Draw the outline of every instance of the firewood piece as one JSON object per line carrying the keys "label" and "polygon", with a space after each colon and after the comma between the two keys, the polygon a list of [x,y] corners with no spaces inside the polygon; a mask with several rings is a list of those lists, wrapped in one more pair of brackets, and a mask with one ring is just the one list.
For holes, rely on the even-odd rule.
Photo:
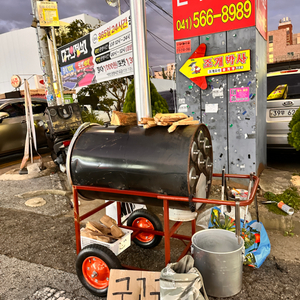
{"label": "firewood piece", "polygon": [[107,235],[111,234],[111,229],[104,226],[98,222],[89,222],[86,224],[86,228],[91,229],[89,230],[95,231],[101,233],[105,235]]}
{"label": "firewood piece", "polygon": [[187,121],[183,120],[181,121],[175,122],[177,126],[184,125],[198,125],[199,123],[200,122],[196,120],[194,121]]}
{"label": "firewood piece", "polygon": [[138,122],[141,124],[146,124],[150,121],[154,121],[154,118],[150,118],[144,117],[145,118],[140,118],[142,119]]}
{"label": "firewood piece", "polygon": [[[179,123],[187,121],[194,121],[193,117],[189,117],[185,119],[183,119],[178,121]],[[197,122],[198,122],[198,121],[197,120]]]}
{"label": "firewood piece", "polygon": [[124,234],[122,230],[118,227],[115,220],[110,217],[106,215],[104,215],[100,220],[104,225],[111,229],[111,233],[113,237],[119,238],[123,236]]}
{"label": "firewood piece", "polygon": [[173,124],[173,122],[158,122],[157,125],[162,126],[168,126]]}
{"label": "firewood piece", "polygon": [[108,237],[109,236],[104,236],[103,234],[90,230],[87,228],[84,229],[80,231],[82,232],[80,232],[82,236],[94,239],[100,241],[108,243],[111,243],[113,241],[112,238]]}
{"label": "firewood piece", "polygon": [[177,127],[176,123],[176,122],[172,124],[174,125],[172,125],[168,128],[168,132],[170,133],[174,131],[175,131],[175,130]]}
{"label": "firewood piece", "polygon": [[178,127],[176,126],[192,125],[198,125],[199,123],[199,121],[192,121],[180,120],[182,121],[174,122],[173,125],[168,128],[168,132],[170,133],[174,131],[176,131],[174,130]]}
{"label": "firewood piece", "polygon": [[168,113],[164,114],[158,113],[160,114],[156,114],[154,118],[156,122],[168,122],[177,121],[188,118],[184,113]]}
{"label": "firewood piece", "polygon": [[137,125],[137,114],[135,113],[125,113],[117,111],[114,111],[112,112],[111,125],[117,125],[115,126],[122,125]]}
{"label": "firewood piece", "polygon": [[143,128],[146,129],[157,126],[157,125],[154,121],[154,124],[147,124],[143,125]]}
{"label": "firewood piece", "polygon": [[150,120],[147,122],[148,123],[146,124],[151,126],[152,125],[156,126],[157,125],[155,121],[154,120]]}

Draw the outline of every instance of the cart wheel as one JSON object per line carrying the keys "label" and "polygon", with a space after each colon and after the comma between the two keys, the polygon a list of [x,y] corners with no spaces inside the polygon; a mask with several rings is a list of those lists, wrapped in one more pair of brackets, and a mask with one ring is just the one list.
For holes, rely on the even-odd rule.
{"label": "cart wheel", "polygon": [[[163,231],[163,227],[161,222],[157,216],[147,210],[143,209],[141,209],[134,211],[129,217],[126,224],[129,226],[143,228],[151,229],[159,231]],[[162,236],[151,234],[152,233],[141,232],[133,239],[134,243],[141,247],[146,249],[155,247],[156,246],[161,242]]]}
{"label": "cart wheel", "polygon": [[83,286],[89,291],[96,296],[105,297],[108,289],[110,269],[121,269],[122,267],[119,260],[115,254],[109,249],[105,247],[100,245],[93,244],[83,248],[79,253],[76,262],[76,269],[77,275]]}

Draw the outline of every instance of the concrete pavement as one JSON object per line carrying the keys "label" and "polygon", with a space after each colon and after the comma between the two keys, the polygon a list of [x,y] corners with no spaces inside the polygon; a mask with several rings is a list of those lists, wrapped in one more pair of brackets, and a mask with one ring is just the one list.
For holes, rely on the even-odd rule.
{"label": "concrete pavement", "polygon": [[[18,299],[33,300],[59,300],[100,299],[90,294],[81,284],[78,279],[76,274],[55,269],[55,268],[46,267],[41,263],[32,263],[12,257],[10,253],[9,255],[0,255],[0,262],[1,266],[0,271],[0,300],[14,300]],[[0,203],[0,208],[25,212],[56,218],[66,216],[72,217],[73,211],[70,206],[71,200],[71,196],[70,191],[67,187],[65,175],[57,172],[55,165],[49,161],[44,172],[34,177],[27,175],[22,175],[22,180],[20,180],[16,170],[11,170],[7,173],[0,176],[0,190],[2,191]],[[299,234],[299,212],[291,216],[278,216],[270,213],[263,204],[259,204],[259,213],[260,219],[268,231],[274,229],[282,231],[294,227],[294,234]],[[260,186],[263,191],[281,192],[291,185],[292,173],[269,168],[264,170],[261,176]],[[274,257],[286,260],[289,258],[293,262],[298,259],[299,247],[299,237],[296,235],[294,240],[284,240],[280,243],[286,247],[276,245],[276,242],[283,238],[281,234],[270,232],[270,237],[271,245],[275,243],[271,253]],[[88,201],[81,200],[80,211],[83,213],[102,203],[102,200]],[[34,197],[41,197],[46,201],[46,205],[34,207],[26,206],[25,202]],[[254,213],[253,205],[249,210]],[[266,264],[266,268],[270,267],[270,263]],[[296,247],[291,247],[291,242]],[[292,252],[290,255],[288,251]]]}

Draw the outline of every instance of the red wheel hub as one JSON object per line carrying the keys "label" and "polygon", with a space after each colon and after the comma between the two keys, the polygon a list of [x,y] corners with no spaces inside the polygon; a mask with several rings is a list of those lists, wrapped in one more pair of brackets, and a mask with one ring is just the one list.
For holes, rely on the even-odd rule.
{"label": "red wheel hub", "polygon": [[110,270],[106,263],[102,260],[100,258],[93,256],[89,256],[91,257],[86,258],[83,263],[82,265],[82,269],[84,277],[89,284],[93,287],[97,289],[104,289],[108,287]]}
{"label": "red wheel hub", "polygon": [[[147,219],[143,217],[139,217],[133,221],[132,227],[134,227],[145,228],[154,230],[154,227],[152,223]],[[140,232],[136,237],[138,240],[144,243],[146,243],[151,241],[154,239],[155,235],[150,233],[144,232]]]}

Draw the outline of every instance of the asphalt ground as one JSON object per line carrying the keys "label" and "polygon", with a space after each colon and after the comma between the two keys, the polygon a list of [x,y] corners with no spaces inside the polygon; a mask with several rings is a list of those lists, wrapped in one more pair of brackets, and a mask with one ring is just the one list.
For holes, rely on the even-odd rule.
{"label": "asphalt ground", "polygon": [[[76,259],[74,225],[69,196],[53,195],[41,195],[46,201],[45,207],[29,208],[25,204],[29,197],[20,198],[19,195],[27,192],[47,189],[66,190],[65,176],[54,169],[49,168],[50,172],[39,178],[20,181],[6,180],[0,182],[0,188],[2,192],[0,198],[0,300],[21,300],[25,299],[46,300],[58,299],[62,300],[99,299],[91,294],[82,286],[77,277],[75,269]],[[267,230],[271,244],[271,253],[262,266],[258,269],[243,266],[243,282],[242,291],[237,295],[226,299],[267,299],[300,299],[300,291],[299,287],[300,277],[299,269],[300,265],[300,239],[298,235],[290,236],[284,236],[282,231]],[[118,257],[122,263],[155,271],[160,271],[164,266],[164,245],[163,241],[153,249],[142,249],[134,244]],[[171,261],[175,261],[184,246],[180,240],[171,240]],[[150,208],[163,220],[163,213],[161,208]],[[187,233],[190,227],[186,225],[181,229],[181,233]],[[85,206],[85,202],[81,199],[81,210]],[[215,187],[215,192],[218,192],[219,187]],[[272,172],[268,176],[272,180]],[[219,298],[208,297],[210,300]],[[280,173],[275,175],[280,178]]]}

